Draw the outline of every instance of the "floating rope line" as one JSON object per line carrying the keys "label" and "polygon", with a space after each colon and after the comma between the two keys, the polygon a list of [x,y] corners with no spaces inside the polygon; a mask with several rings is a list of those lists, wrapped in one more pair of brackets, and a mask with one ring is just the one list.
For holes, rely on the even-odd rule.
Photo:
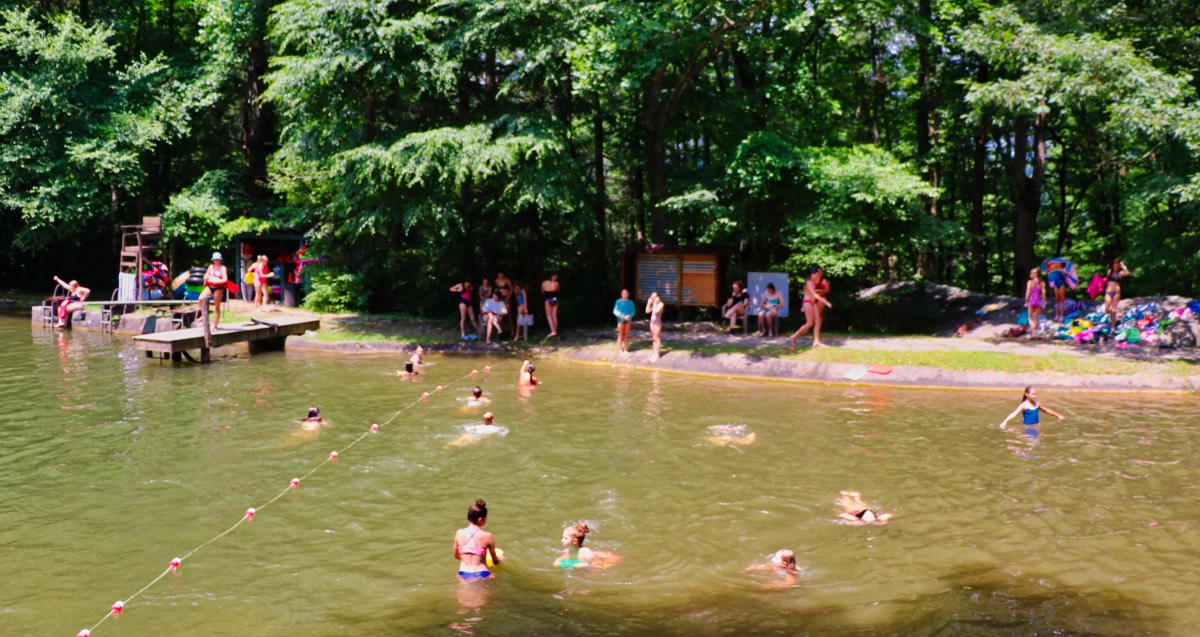
{"label": "floating rope line", "polygon": [[[124,599],[113,604],[108,613],[92,626],[78,632],[76,637],[87,637],[107,620],[122,613],[126,605],[156,584],[167,575],[177,571],[180,565],[199,551],[230,534],[245,522],[253,520],[256,514],[276,502],[326,465],[337,460],[340,455],[353,447],[367,437],[393,422],[398,416],[431,397],[429,392],[423,392],[419,398],[401,408],[381,424],[371,424],[370,428],[341,449],[331,452],[327,458],[302,476],[291,480],[288,487],[260,506],[249,508],[237,522],[217,535],[189,551],[181,557],[177,557],[171,560],[167,568],[135,593]],[[451,382],[458,383],[478,374],[478,370],[473,370],[469,373]],[[435,393],[445,389],[441,384],[434,389]],[[491,372],[490,366],[484,366],[483,373]]]}

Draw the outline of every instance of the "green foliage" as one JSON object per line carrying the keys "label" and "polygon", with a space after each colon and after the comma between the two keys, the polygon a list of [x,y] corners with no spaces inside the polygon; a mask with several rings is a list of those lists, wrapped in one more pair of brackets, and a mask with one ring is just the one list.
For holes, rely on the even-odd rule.
{"label": "green foliage", "polygon": [[234,216],[246,209],[249,203],[233,175],[227,171],[217,171],[207,172],[196,182],[171,198],[162,215],[165,240],[179,240],[188,246],[196,248],[225,245],[240,234],[264,233],[276,227],[273,221],[244,216]]}
{"label": "green foliage", "polygon": [[0,13],[0,234],[11,238],[19,257],[85,236],[106,238],[116,224],[159,213],[175,247],[206,247],[239,235],[286,227],[306,234],[329,264],[309,302],[324,308],[433,308],[447,284],[503,271],[532,288],[555,269],[574,295],[563,311],[604,314],[601,290],[615,286],[621,253],[647,243],[712,244],[730,249],[734,271],[783,269],[798,275],[820,262],[845,289],[892,279],[918,278],[993,291],[1009,287],[1014,256],[1044,258],[1061,251],[1085,266],[1122,253],[1139,275],[1130,282],[1137,291],[1200,294],[1200,143],[1194,64],[1200,41],[1182,0],[1145,3],[969,1],[889,2],[546,0],[182,0],[125,5],[46,2]]}
{"label": "green foliage", "polygon": [[169,80],[169,65],[160,57],[139,57],[125,64],[115,64],[116,53],[109,41],[114,33],[103,27],[86,25],[69,15],[56,16],[47,24],[35,18],[31,11],[0,11],[0,58],[6,62],[0,72],[0,160],[6,167],[0,174],[0,208],[18,213],[23,225],[13,240],[17,248],[35,250],[51,238],[83,234],[90,225],[109,214],[115,200],[142,187],[147,177],[143,161],[154,145],[175,139],[184,131],[185,106]]}
{"label": "green foliage", "polygon": [[320,267],[312,273],[312,289],[305,298],[304,305],[307,309],[322,312],[343,313],[361,311],[369,306],[370,291],[364,283],[364,278],[361,274],[341,272]]}

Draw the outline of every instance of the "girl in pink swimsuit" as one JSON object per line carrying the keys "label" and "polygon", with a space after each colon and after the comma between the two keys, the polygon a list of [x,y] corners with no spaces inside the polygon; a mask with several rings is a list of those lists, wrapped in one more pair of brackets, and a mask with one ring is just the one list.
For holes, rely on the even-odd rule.
{"label": "girl in pink swimsuit", "polygon": [[1041,312],[1045,305],[1045,286],[1040,277],[1040,268],[1032,268],[1028,282],[1025,301],[1028,313],[1030,339],[1037,338],[1038,324]]}
{"label": "girl in pink swimsuit", "polygon": [[469,522],[468,526],[456,532],[454,542],[454,557],[460,560],[459,577],[465,581],[491,578],[492,574],[488,569],[486,558],[489,551],[494,565],[502,561],[496,553],[493,535],[483,530],[487,515],[486,501],[479,499],[469,508],[467,516]]}

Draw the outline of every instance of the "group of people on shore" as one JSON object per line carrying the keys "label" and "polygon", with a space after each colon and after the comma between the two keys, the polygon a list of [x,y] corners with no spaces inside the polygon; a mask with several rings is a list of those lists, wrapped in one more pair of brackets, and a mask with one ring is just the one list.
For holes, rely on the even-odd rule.
{"label": "group of people on shore", "polygon": [[[812,266],[804,283],[802,306],[805,322],[790,338],[791,347],[796,347],[798,338],[812,330],[814,347],[826,347],[819,338],[825,310],[833,306],[827,298],[830,288],[830,284],[821,266]],[[786,296],[778,291],[774,283],[767,283],[757,308],[758,330],[755,336],[774,337],[779,335],[779,319],[787,304]],[[617,346],[620,354],[628,353],[632,323],[636,314],[636,307],[628,289],[622,289],[612,311],[617,323]],[[738,320],[748,321],[751,305],[751,296],[739,280],[731,284],[731,294],[720,309],[722,316],[729,321],[727,332],[733,333]],[[661,359],[661,338],[665,304],[656,290],[648,296],[644,311],[648,318],[654,354],[652,361]]]}
{"label": "group of people on shore", "polygon": [[[485,342],[490,344],[493,332],[498,335],[503,334],[505,324],[513,335],[511,341],[529,339],[529,327],[534,323],[529,292],[522,284],[510,280],[499,271],[493,281],[485,277],[477,289],[468,279],[457,283],[449,289],[456,294],[460,316],[460,335],[463,340],[476,340],[480,334],[485,335]],[[546,318],[550,330],[549,337],[558,336],[558,310],[560,286],[557,274],[552,274],[541,285]],[[474,332],[467,333],[466,326],[469,320]],[[477,306],[479,319],[475,317]]]}
{"label": "group of people on shore", "polygon": [[[1057,257],[1046,261],[1039,267],[1032,268],[1027,282],[1024,299],[1028,321],[1028,338],[1037,339],[1039,322],[1052,296],[1054,301],[1054,321],[1060,323],[1065,321],[1067,304],[1066,295],[1068,287],[1074,289],[1079,282],[1073,263],[1065,258]],[[1109,317],[1110,325],[1118,325],[1118,306],[1121,299],[1122,280],[1131,273],[1123,260],[1117,257],[1111,261],[1103,275],[1096,274],[1088,288],[1094,299],[1101,291],[1104,296],[1103,313]],[[1044,271],[1047,279],[1041,279]]]}

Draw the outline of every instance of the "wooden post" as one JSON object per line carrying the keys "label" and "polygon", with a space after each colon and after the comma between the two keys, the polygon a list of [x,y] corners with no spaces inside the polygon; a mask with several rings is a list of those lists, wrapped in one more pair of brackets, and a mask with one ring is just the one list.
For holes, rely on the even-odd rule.
{"label": "wooden post", "polygon": [[201,301],[204,338],[204,346],[200,352],[200,363],[207,363],[211,362],[210,350],[211,346],[211,327],[209,317],[209,305],[211,300],[211,296],[206,296]]}
{"label": "wooden post", "polygon": [[211,296],[206,296],[201,301],[201,311],[205,349],[211,346],[211,329],[209,317],[209,305],[211,300]]}

